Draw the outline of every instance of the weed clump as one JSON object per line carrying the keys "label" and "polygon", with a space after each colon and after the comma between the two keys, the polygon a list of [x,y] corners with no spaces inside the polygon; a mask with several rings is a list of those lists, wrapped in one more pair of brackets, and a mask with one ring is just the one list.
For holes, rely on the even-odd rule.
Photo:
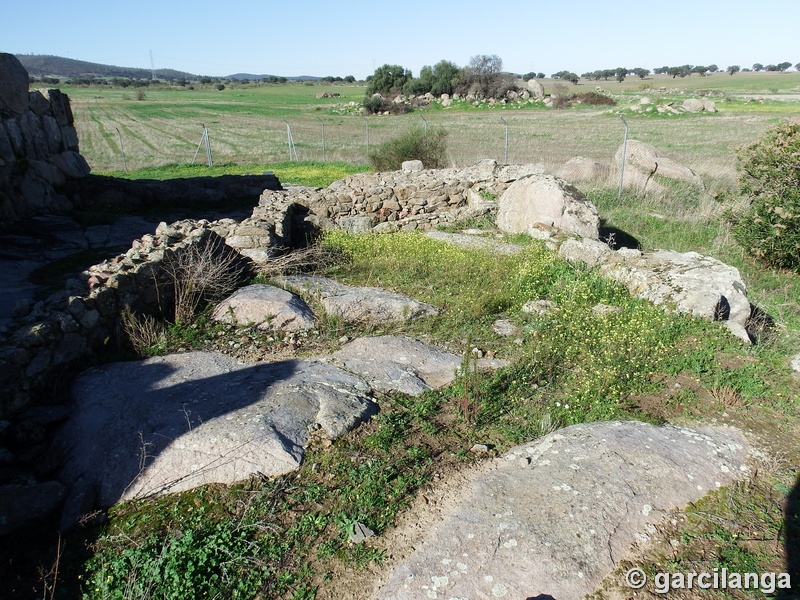
{"label": "weed clump", "polygon": [[748,209],[742,214],[733,217],[734,234],[738,242],[755,257],[769,266],[800,271],[800,123],[787,122],[769,131],[757,142],[739,152],[741,192],[751,201]]}
{"label": "weed clump", "polygon": [[420,127],[413,127],[399,136],[389,140],[369,152],[369,161],[375,171],[384,171],[399,170],[403,162],[409,160],[420,160],[426,168],[433,169],[443,168],[447,166],[446,152],[447,148],[447,132],[442,129],[427,131]]}
{"label": "weed clump", "polygon": [[591,91],[573,95],[573,99],[583,104],[594,106],[612,106],[616,105],[616,101],[609,96],[598,92]]}

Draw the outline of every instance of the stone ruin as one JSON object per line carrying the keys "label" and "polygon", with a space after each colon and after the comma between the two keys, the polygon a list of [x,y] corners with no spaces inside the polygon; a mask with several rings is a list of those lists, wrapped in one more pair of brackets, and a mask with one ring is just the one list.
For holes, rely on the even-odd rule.
{"label": "stone ruin", "polygon": [[[115,349],[121,338],[121,316],[127,308],[137,313],[161,314],[168,311],[170,283],[164,262],[200,244],[237,251],[242,271],[255,273],[255,267],[288,248],[302,246],[321,230],[337,227],[354,232],[385,232],[429,230],[498,213],[499,201],[520,188],[566,189],[564,204],[545,202],[544,213],[503,217],[519,231],[527,232],[556,248],[562,240],[569,215],[582,215],[579,228],[565,233],[587,238],[574,260],[591,262],[586,253],[608,254],[599,240],[599,217],[582,194],[555,177],[544,175],[538,165],[501,165],[490,159],[464,169],[423,170],[419,164],[406,164],[401,172],[353,174],[323,189],[295,187],[283,191],[274,176],[257,190],[261,195],[249,219],[189,220],[160,224],[154,233],[142,235],[126,253],[91,267],[67,283],[66,289],[38,302],[25,304],[16,311],[14,322],[0,334],[0,484],[11,480],[28,482],[0,485],[0,507],[22,502],[43,515],[58,507],[66,490],[50,478],[55,467],[48,445],[49,432],[70,412],[54,398],[74,374],[97,361],[99,356]],[[148,188],[134,187],[132,182],[93,180],[79,151],[67,97],[56,90],[27,93],[27,74],[24,82],[25,94],[0,91],[2,118],[0,122],[0,221],[8,222],[43,212],[61,212],[70,208],[72,201],[58,192],[58,184],[70,177],[85,179],[82,189],[125,203],[147,194],[154,196],[166,185],[191,185],[152,183]],[[5,54],[0,60],[9,80],[22,85],[21,73]],[[212,198],[224,192],[184,189],[186,198],[205,192]],[[245,192],[264,182],[263,178],[247,182]],[[0,522],[0,534],[14,527],[14,523]],[[14,454],[6,448],[13,439]]]}
{"label": "stone ruin", "polygon": [[84,157],[79,153],[78,138],[68,97],[57,89],[29,91],[28,73],[15,56],[0,52],[0,224],[12,222],[35,215],[61,212],[72,208],[72,203],[64,189],[68,182],[82,178],[89,174],[90,169]]}

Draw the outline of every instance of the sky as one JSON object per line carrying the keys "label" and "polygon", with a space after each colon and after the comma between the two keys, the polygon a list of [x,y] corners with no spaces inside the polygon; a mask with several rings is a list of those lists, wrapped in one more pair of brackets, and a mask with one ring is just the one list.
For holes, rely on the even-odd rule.
{"label": "sky", "polygon": [[422,67],[446,60],[465,67],[474,55],[499,55],[505,71],[518,73],[572,71],[580,74],[598,69],[717,64],[722,70],[731,65],[800,63],[800,35],[797,28],[800,15],[797,0],[726,1],[670,0],[618,0],[614,1],[556,0],[499,3],[488,0],[369,2],[358,0],[264,0],[192,1],[178,0],[111,2],[107,0],[38,0],[33,6],[23,2],[7,2],[0,21],[0,51],[16,54],[46,54],[123,67],[176,69],[198,75],[221,76],[244,73],[284,76],[353,76],[362,80],[384,64],[399,65],[418,75]]}

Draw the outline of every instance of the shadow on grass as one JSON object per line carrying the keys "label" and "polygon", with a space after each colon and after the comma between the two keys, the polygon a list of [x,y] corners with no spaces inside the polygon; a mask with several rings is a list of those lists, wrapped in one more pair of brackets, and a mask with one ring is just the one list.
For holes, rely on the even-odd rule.
{"label": "shadow on grass", "polygon": [[605,220],[601,220],[600,231],[600,240],[608,244],[613,250],[617,250],[621,248],[641,249],[641,243],[632,235],[616,227],[609,226]]}

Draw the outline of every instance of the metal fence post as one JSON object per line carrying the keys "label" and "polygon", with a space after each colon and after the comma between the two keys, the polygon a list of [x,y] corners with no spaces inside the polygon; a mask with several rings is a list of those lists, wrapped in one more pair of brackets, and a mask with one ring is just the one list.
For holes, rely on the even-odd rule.
{"label": "metal fence post", "polygon": [[624,133],[623,150],[621,159],[620,176],[618,192],[618,200],[621,196],[623,184],[624,174],[627,150],[628,129],[628,125],[623,115],[619,115],[624,125]]}
{"label": "metal fence post", "polygon": [[316,117],[319,122],[321,123],[322,131],[322,150],[323,162],[326,162],[326,157],[325,134],[325,124],[323,120],[319,117]]}
{"label": "metal fence post", "polygon": [[210,145],[210,141],[208,129],[204,125],[204,132],[206,147],[207,163],[209,167],[212,167],[213,165],[212,155]]}
{"label": "metal fence post", "polygon": [[203,129],[203,134],[199,143],[192,161],[192,164],[195,164],[196,159],[203,144],[205,142],[206,149],[207,163],[209,167],[213,166],[212,158],[211,153],[209,136],[207,127],[203,124],[200,125]]}
{"label": "metal fence post", "polygon": [[286,125],[287,129],[287,134],[289,150],[289,161],[298,161],[297,153],[294,144],[290,126],[287,120],[283,120]]}
{"label": "metal fence post", "polygon": [[362,114],[361,117],[364,121],[365,125],[366,145],[367,153],[369,152],[369,146],[370,142],[369,137],[369,124],[367,119]]}
{"label": "metal fence post", "polygon": [[504,164],[507,165],[508,163],[508,138],[509,140],[508,131],[508,124],[505,118],[501,116],[500,118],[505,125],[505,145],[504,160]]}
{"label": "metal fence post", "polygon": [[428,122],[426,118],[425,120],[425,117],[421,115],[418,116],[423,120],[424,124],[424,130],[426,134],[428,131]]}

